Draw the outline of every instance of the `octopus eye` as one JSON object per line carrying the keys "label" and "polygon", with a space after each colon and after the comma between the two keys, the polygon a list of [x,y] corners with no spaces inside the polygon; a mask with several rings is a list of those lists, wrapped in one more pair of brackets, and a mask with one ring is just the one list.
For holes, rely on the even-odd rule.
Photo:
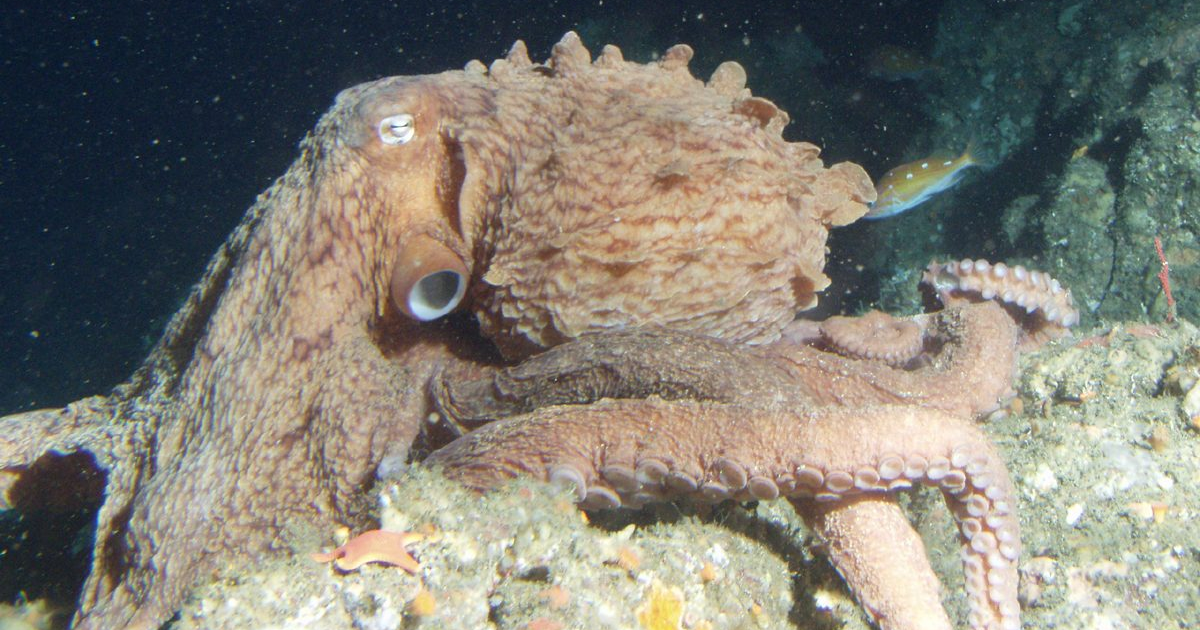
{"label": "octopus eye", "polygon": [[378,134],[383,143],[389,145],[401,145],[410,141],[415,134],[415,120],[410,114],[398,114],[381,119],[378,128]]}
{"label": "octopus eye", "polygon": [[392,300],[400,310],[413,319],[420,321],[430,321],[448,314],[461,302],[465,294],[468,272],[462,259],[442,243],[428,236],[422,235],[409,240],[400,254],[393,272],[390,285]]}

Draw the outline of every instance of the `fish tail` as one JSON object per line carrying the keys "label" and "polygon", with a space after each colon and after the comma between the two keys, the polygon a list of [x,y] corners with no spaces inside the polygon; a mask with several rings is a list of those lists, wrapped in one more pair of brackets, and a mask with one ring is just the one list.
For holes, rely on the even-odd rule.
{"label": "fish tail", "polygon": [[964,159],[967,164],[974,165],[979,165],[980,163],[976,157],[976,140],[972,138],[968,140],[960,158]]}
{"label": "fish tail", "polygon": [[978,154],[979,144],[975,138],[970,138],[959,159],[964,161],[967,166],[972,166],[980,168],[982,170],[990,170],[998,164],[981,159]]}

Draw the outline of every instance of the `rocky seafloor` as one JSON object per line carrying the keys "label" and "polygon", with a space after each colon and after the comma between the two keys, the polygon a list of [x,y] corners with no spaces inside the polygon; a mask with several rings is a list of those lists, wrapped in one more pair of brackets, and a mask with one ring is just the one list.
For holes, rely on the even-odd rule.
{"label": "rocky seafloor", "polygon": [[[424,532],[428,537],[412,547],[422,566],[416,575],[374,564],[346,574],[308,559],[321,542],[269,565],[230,567],[230,576],[196,590],[172,628],[485,628],[543,630],[558,628],[871,628],[787,503],[725,504],[707,510],[669,503],[638,512],[582,513],[563,492],[527,481],[486,496],[473,495],[418,465],[381,484],[378,503],[383,528]],[[1194,419],[1200,411],[1200,331],[1184,321],[1170,324],[1127,323],[1085,331],[1023,358],[1018,394],[1007,413],[983,422],[1007,458],[1020,498],[1022,534],[1021,589],[1025,628],[1185,628],[1200,619],[1200,528],[1191,523],[1200,512],[1200,436]],[[923,489],[905,496],[906,504],[944,584],[943,599],[958,627],[965,627],[965,599],[952,521],[939,496]]]}

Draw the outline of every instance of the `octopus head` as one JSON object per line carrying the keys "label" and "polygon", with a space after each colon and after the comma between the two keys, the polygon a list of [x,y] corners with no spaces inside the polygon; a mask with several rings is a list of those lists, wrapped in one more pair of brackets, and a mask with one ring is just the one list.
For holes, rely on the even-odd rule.
{"label": "octopus head", "polygon": [[420,322],[435,320],[454,310],[464,299],[472,266],[469,246],[461,233],[459,201],[466,172],[460,143],[454,138],[453,122],[475,103],[476,92],[469,83],[453,82],[424,77],[393,77],[344,90],[327,124],[334,125],[331,149],[347,158],[333,161],[343,181],[338,194],[344,199],[354,199],[362,209],[361,220],[371,224],[360,233],[370,234],[375,242],[366,244],[366,249],[382,252],[375,275],[396,309],[407,317]]}
{"label": "octopus head", "polygon": [[812,307],[829,280],[823,273],[828,230],[860,218],[875,193],[864,171],[851,163],[825,168],[814,145],[781,138],[787,116],[771,103],[746,92],[741,67],[726,63],[707,84],[694,79],[685,66],[692,53],[686,46],[672,48],[658,64],[630,64],[611,47],[594,60],[574,35],[567,36],[545,64],[532,64],[522,45],[488,68],[475,61],[462,72],[385,79],[345,91],[331,120],[336,151],[353,157],[336,161],[346,174],[338,199],[356,198],[363,211],[369,263],[380,315],[387,295],[397,311],[418,322],[437,319],[466,302],[479,321],[480,331],[514,360],[592,332],[656,327],[695,331],[741,343],[770,343],[799,310]]}

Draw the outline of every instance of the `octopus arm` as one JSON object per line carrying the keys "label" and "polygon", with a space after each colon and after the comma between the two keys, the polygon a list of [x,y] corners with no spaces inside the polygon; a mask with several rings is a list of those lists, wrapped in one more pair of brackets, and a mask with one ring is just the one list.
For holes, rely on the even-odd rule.
{"label": "octopus arm", "polygon": [[92,455],[95,465],[102,470],[108,470],[114,461],[111,428],[91,421],[91,416],[78,413],[75,408],[92,401],[104,404],[104,399],[86,399],[62,409],[43,409],[0,418],[0,508],[10,509],[22,499],[21,483],[26,480],[25,473],[45,457],[64,456],[86,448]]}
{"label": "octopus arm", "polygon": [[[462,438],[434,454],[429,461],[442,465],[449,476],[481,490],[517,475],[527,475],[570,487],[584,507],[609,508],[681,497],[710,502],[727,499],[769,499],[783,496],[796,501],[841,503],[862,495],[878,496],[920,484],[941,490],[957,521],[964,545],[964,563],[973,627],[1012,627],[1019,623],[1016,564],[1020,547],[1013,489],[1003,463],[985,436],[968,421],[936,410],[890,405],[856,408],[824,407],[808,411],[758,410],[741,405],[651,398],[643,401],[604,400],[585,406],[557,406],[491,424]],[[886,602],[906,602],[913,598],[937,598],[936,588],[916,582],[889,582],[883,560],[868,554],[862,577],[884,593],[869,596]],[[860,529],[850,528],[839,545],[862,545]],[[897,629],[919,627],[916,620],[893,620]],[[868,592],[862,586],[850,583],[856,594]],[[895,535],[895,527],[876,534]],[[830,528],[826,535],[839,536],[837,528]],[[929,571],[926,559],[919,570]]]}
{"label": "octopus arm", "polygon": [[554,347],[515,366],[489,369],[469,377],[443,370],[432,383],[433,397],[438,411],[445,417],[466,426],[529,412],[552,405],[587,404],[606,398],[642,399],[652,397],[730,402],[792,397],[795,387],[777,387],[787,374],[778,366],[728,342],[700,334],[657,328],[594,334]]}
{"label": "octopus arm", "polygon": [[[99,505],[96,520],[97,535],[92,552],[90,577],[84,585],[79,604],[89,609],[101,602],[112,599],[117,585],[107,571],[114,559],[121,556],[120,536],[125,530],[131,509],[143,479],[143,446],[152,441],[152,420],[131,417],[140,414],[131,408],[119,406],[110,398],[93,397],[78,401],[61,409],[44,409],[0,418],[0,491],[0,507],[25,512],[48,508],[77,509],[82,506]],[[105,416],[122,416],[127,421],[120,423],[102,422]],[[76,627],[88,628],[82,617],[76,618]]]}
{"label": "octopus arm", "polygon": [[[891,403],[917,404],[968,415],[990,412],[1009,392],[1016,356],[1016,326],[1002,308],[989,302],[921,316],[928,343],[937,347],[917,369],[903,369],[880,362],[841,356],[786,339],[757,351],[695,333],[650,328],[590,335],[555,347],[514,366],[494,369],[467,379],[446,370],[435,379],[432,396],[442,416],[463,426],[471,426],[557,404],[587,404],[605,398],[641,399],[649,397],[736,402],[759,406],[767,403],[793,407],[831,404],[856,405]],[[1010,365],[1010,370],[996,370],[997,365]],[[918,338],[918,348],[927,343]]]}
{"label": "octopus arm", "polygon": [[[824,543],[827,556],[874,622],[883,630],[913,627],[928,630],[949,630],[953,627],[939,599],[940,583],[929,566],[924,544],[893,496],[864,494],[836,502],[822,502],[803,499],[791,499],[792,505]],[[897,591],[901,591],[904,597],[897,597]]]}
{"label": "octopus arm", "polygon": [[1011,385],[1016,369],[1018,328],[1005,309],[995,302],[989,301],[902,320],[920,323],[922,338],[918,340],[921,350],[906,367],[893,367],[884,360],[843,356],[800,343],[775,343],[766,350],[792,371],[791,381],[798,383],[820,383],[813,390],[819,403],[849,406],[882,403],[918,405],[964,416],[981,415],[995,410],[1001,401],[1013,394]]}

